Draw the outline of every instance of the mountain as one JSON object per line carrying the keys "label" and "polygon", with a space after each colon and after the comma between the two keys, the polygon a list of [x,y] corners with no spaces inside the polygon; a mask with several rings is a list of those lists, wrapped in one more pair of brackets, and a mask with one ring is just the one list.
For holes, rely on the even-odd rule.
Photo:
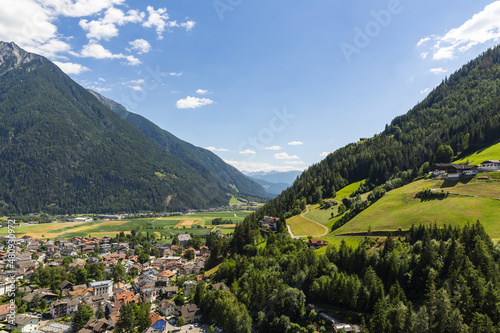
{"label": "mountain", "polygon": [[282,183],[287,184],[290,186],[302,172],[300,171],[295,171],[281,172],[277,171],[265,172],[260,172],[245,172],[245,176],[246,175],[254,179],[263,180],[270,183]]}
{"label": "mountain", "polygon": [[163,149],[168,152],[177,157],[195,169],[207,175],[216,181],[219,186],[229,190],[234,189],[239,193],[264,198],[272,197],[265,191],[263,187],[256,182],[248,178],[235,168],[229,165],[216,155],[210,151],[193,145],[178,138],[167,131],[162,129],[147,119],[135,113],[128,111],[124,106],[93,91],[89,90],[99,101],[119,115],[159,145]]}
{"label": "mountain", "polygon": [[13,43],[0,42],[0,215],[7,214],[35,212],[62,213],[177,210],[227,205],[231,190],[223,186],[209,174],[190,165],[172,153],[162,148],[142,132],[98,101],[92,94],[77,84],[46,58],[26,52]]}
{"label": "mountain", "polygon": [[262,186],[268,194],[272,195],[272,197],[274,197],[278,195],[292,184],[282,183],[274,183],[266,181],[267,180],[252,178],[254,177],[246,176],[250,179],[256,182]]}
{"label": "mountain", "polygon": [[349,184],[366,179],[366,189],[382,184],[387,190],[400,186],[425,173],[431,163],[444,161],[445,156],[437,154],[439,146],[448,147],[452,155],[464,156],[495,143],[500,139],[500,60],[500,46],[489,50],[467,64],[440,84],[421,102],[404,115],[395,118],[380,134],[357,143],[352,143],[335,151],[319,163],[310,167],[294,182],[293,186],[268,203],[258,212],[258,216],[263,215],[282,216],[282,214],[295,215],[303,205],[299,201],[304,200],[307,204],[315,203],[321,198],[330,198],[337,191]]}

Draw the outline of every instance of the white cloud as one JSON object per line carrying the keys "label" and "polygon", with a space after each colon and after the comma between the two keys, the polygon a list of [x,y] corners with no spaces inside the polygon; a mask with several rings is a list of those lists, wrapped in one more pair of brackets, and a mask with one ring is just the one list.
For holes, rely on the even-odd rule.
{"label": "white cloud", "polygon": [[252,154],[256,154],[256,152],[250,149],[247,149],[243,151],[238,152],[241,154],[247,155]]}
{"label": "white cloud", "polygon": [[269,147],[265,147],[265,150],[272,150],[277,151],[275,150],[280,150],[283,148],[280,146],[271,146]]}
{"label": "white cloud", "polygon": [[110,23],[105,23],[101,21],[94,21],[80,20],[79,24],[82,29],[89,32],[86,35],[87,39],[108,40],[114,37],[118,36],[119,32],[115,25]]}
{"label": "white cloud", "polygon": [[227,163],[235,167],[239,170],[243,172],[255,172],[262,171],[266,172],[275,171],[284,172],[289,171],[293,171],[297,170],[301,171],[306,169],[306,167],[301,167],[286,165],[288,166],[282,166],[272,165],[268,163],[256,162],[243,161],[239,161],[223,160]]}
{"label": "white cloud", "polygon": [[297,141],[291,141],[293,142],[289,142],[288,145],[296,146],[299,145],[303,145],[303,142]]}
{"label": "white cloud", "polygon": [[80,64],[67,62],[68,63],[57,62],[59,61],[54,61],[54,65],[55,64],[64,72],[69,75],[69,74],[73,74],[77,75],[81,73],[89,70],[90,69]]}
{"label": "white cloud", "polygon": [[121,53],[117,54],[114,54],[110,51],[106,49],[96,41],[91,40],[88,44],[83,47],[80,53],[72,53],[73,55],[81,57],[88,57],[98,59],[126,59],[129,65],[137,65],[141,63],[140,60],[131,55],[125,55]]}
{"label": "white cloud", "polygon": [[59,57],[59,53],[69,51],[71,48],[69,44],[65,42],[58,32],[57,26],[53,24],[54,18],[50,10],[43,7],[43,5],[34,0],[2,0],[0,15],[0,40],[7,42],[13,41],[21,47],[28,51],[43,55],[50,58],[54,58]]}
{"label": "white cloud", "polygon": [[213,104],[213,100],[206,98],[201,98],[188,96],[184,99],[178,100],[176,104],[178,109],[190,109],[202,107],[202,106],[207,105]]}
{"label": "white cloud", "polygon": [[420,91],[421,94],[425,94],[429,92],[430,90],[430,88],[426,88]]}
{"label": "white cloud", "polygon": [[443,74],[448,72],[448,71],[442,68],[434,68],[430,69],[430,72],[437,75]]}
{"label": "white cloud", "polygon": [[274,155],[274,158],[282,160],[297,160],[301,158],[296,155],[288,155],[288,154],[284,152],[282,153],[278,153]]}
{"label": "white cloud", "polygon": [[196,92],[197,94],[204,95],[208,94],[209,92],[208,90],[198,89]]}
{"label": "white cloud", "polygon": [[197,22],[192,21],[188,21],[184,23],[179,24],[181,25],[180,26],[185,28],[187,30],[185,31],[190,31],[195,27],[196,23]]}
{"label": "white cloud", "polygon": [[169,18],[166,8],[160,8],[156,11],[152,6],[148,6],[147,9],[149,16],[147,21],[143,23],[143,26],[148,28],[155,27],[159,40],[163,39],[162,35],[167,25],[167,22]]}
{"label": "white cloud", "polygon": [[[455,58],[457,52],[463,53],[477,45],[489,42],[497,42],[500,38],[500,1],[496,1],[484,7],[484,10],[476,14],[470,19],[460,26],[449,31],[442,37],[434,37],[436,41],[433,47],[433,60],[446,60]],[[421,40],[430,40],[430,36]]]}
{"label": "white cloud", "polygon": [[291,165],[301,165],[306,163],[302,161],[286,161],[283,163]]}
{"label": "white cloud", "polygon": [[60,15],[72,17],[77,17],[90,16],[98,13],[105,9],[118,5],[123,4],[126,0],[43,0],[43,5],[48,8],[56,15]]}
{"label": "white cloud", "polygon": [[104,81],[107,81],[103,78],[99,78],[98,81],[106,82]]}
{"label": "white cloud", "polygon": [[134,10],[129,10],[126,15],[122,10],[113,7],[106,10],[106,15],[98,20],[89,21],[85,19],[80,20],[79,24],[82,29],[89,32],[86,35],[87,39],[108,40],[119,35],[119,31],[116,25],[120,26],[129,23],[137,23],[142,22],[145,16],[145,13]]}
{"label": "white cloud", "polygon": [[424,37],[426,38],[422,38],[417,44],[417,47],[421,46],[427,42],[431,40],[431,38],[429,37]]}
{"label": "white cloud", "polygon": [[131,41],[129,43],[133,50],[137,50],[139,54],[141,54],[150,52],[151,48],[151,46],[149,42],[143,39],[135,39],[137,40]]}
{"label": "white cloud", "polygon": [[178,77],[183,75],[183,73],[181,72],[172,72],[168,75],[172,76],[176,76]]}
{"label": "white cloud", "polygon": [[187,32],[191,30],[196,26],[196,22],[192,21],[187,21],[183,23],[178,24],[177,21],[169,21],[169,16],[166,8],[160,8],[156,10],[151,6],[148,6],[147,9],[149,16],[148,18],[142,25],[147,28],[156,28],[156,32],[159,40],[163,40],[163,34],[166,28],[181,27],[185,28]]}
{"label": "white cloud", "polygon": [[428,52],[424,52],[423,53],[422,52],[420,56],[422,57],[420,58],[426,59],[428,55]]}
{"label": "white cloud", "polygon": [[216,148],[212,146],[204,148],[211,151],[222,152],[227,152],[230,150],[223,148]]}
{"label": "white cloud", "polygon": [[325,157],[329,155],[331,153],[327,152],[323,152],[318,156],[323,157]]}

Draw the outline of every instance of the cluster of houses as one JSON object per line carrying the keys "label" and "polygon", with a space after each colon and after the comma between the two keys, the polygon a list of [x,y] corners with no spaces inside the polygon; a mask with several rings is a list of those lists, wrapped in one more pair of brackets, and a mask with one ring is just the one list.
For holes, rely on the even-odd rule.
{"label": "cluster of houses", "polygon": [[441,163],[435,163],[433,166],[433,170],[431,173],[432,176],[437,177],[441,177],[447,179],[458,179],[462,178],[473,177],[480,173],[486,173],[496,171],[500,171],[500,160],[487,160],[478,165],[465,165],[461,164]]}
{"label": "cluster of houses", "polygon": [[[0,252],[0,290],[0,295],[8,294],[10,285],[14,279],[28,281],[36,268],[63,265],[63,256],[73,256],[73,263],[69,264],[70,268],[75,266],[84,267],[88,263],[103,263],[106,272],[111,272],[112,268],[120,262],[129,273],[136,269],[136,277],[131,284],[115,283],[111,280],[93,281],[87,284],[76,285],[66,280],[58,286],[59,294],[47,289],[37,288],[33,285],[26,285],[21,288],[26,294],[21,301],[30,304],[35,296],[47,302],[48,308],[42,317],[56,319],[71,316],[78,308],[80,304],[90,306],[96,314],[98,310],[104,311],[105,318],[92,318],[79,333],[89,333],[112,332],[117,323],[121,308],[132,303],[149,302],[153,303],[151,316],[152,326],[148,333],[165,331],[168,318],[182,316],[187,323],[195,323],[201,319],[201,310],[194,304],[189,304],[179,307],[169,300],[179,292],[179,288],[172,283],[177,279],[195,275],[195,279],[184,282],[182,288],[185,298],[194,291],[199,282],[207,279],[204,274],[199,274],[210,254],[208,246],[202,246],[197,250],[189,247],[190,235],[179,235],[180,245],[155,244],[160,253],[160,258],[151,257],[148,262],[140,263],[129,243],[111,243],[111,238],[106,236],[101,238],[89,237],[75,237],[68,240],[42,241],[26,235],[19,239],[8,238],[16,244],[15,267],[8,267],[6,252]],[[65,332],[64,323],[49,322],[47,326],[39,327],[42,315],[17,314],[15,318],[16,328],[23,332],[32,332],[38,330],[48,332]],[[0,320],[5,320],[9,314],[9,304],[0,305]],[[195,254],[195,259],[189,261],[179,255],[192,250]],[[227,286],[214,285],[214,287],[227,289]],[[95,248],[99,248],[101,254],[96,255]],[[5,249],[0,246],[0,251]]]}

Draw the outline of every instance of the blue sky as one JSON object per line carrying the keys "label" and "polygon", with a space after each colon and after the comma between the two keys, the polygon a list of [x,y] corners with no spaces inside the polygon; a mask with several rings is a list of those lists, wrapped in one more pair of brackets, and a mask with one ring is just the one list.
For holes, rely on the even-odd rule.
{"label": "blue sky", "polygon": [[0,0],[0,40],[13,41],[30,51],[47,56],[79,83],[123,104],[130,110],[142,115],[184,140],[212,150],[226,161],[244,171],[301,170],[319,161],[328,153],[351,142],[379,133],[395,116],[405,113],[446,77],[466,63],[497,43],[500,36],[500,1],[429,1],[393,0],[357,1],[167,0]]}

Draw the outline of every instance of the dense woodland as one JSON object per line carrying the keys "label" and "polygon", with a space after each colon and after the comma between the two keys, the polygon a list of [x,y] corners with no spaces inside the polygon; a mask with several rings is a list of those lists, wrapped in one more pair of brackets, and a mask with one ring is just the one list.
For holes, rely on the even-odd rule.
{"label": "dense woodland", "polygon": [[[336,309],[335,313],[342,318],[362,325],[365,332],[500,332],[500,245],[493,243],[479,222],[462,228],[429,226],[412,227],[406,237],[397,239],[390,237],[383,244],[371,239],[365,239],[355,250],[342,243],[339,249],[331,245],[324,256],[319,255],[299,240],[293,240],[286,234],[270,235],[264,248],[258,248],[253,245],[255,233],[246,234],[252,227],[238,229],[239,239],[246,240],[246,244],[232,243],[230,258],[224,260],[214,278],[231,286],[242,312],[253,317],[260,332],[314,332],[313,323],[329,326],[307,305],[314,304],[316,308]],[[200,304],[213,303],[214,294],[206,301],[201,297]],[[249,330],[233,330],[229,332],[249,332]]]}
{"label": "dense woodland", "polygon": [[406,114],[394,119],[383,132],[369,139],[348,145],[329,155],[321,162],[308,168],[295,182],[292,186],[262,208],[258,215],[278,216],[287,212],[292,213],[302,199],[310,203],[316,203],[318,198],[328,198],[333,196],[336,191],[351,183],[366,179],[369,186],[387,184],[390,190],[392,180],[401,181],[395,175],[400,174],[404,171],[418,175],[423,164],[427,162],[427,167],[434,162],[450,162],[449,152],[439,150],[439,146],[450,147],[452,155],[464,155],[497,142],[500,138],[500,46],[487,51],[452,75],[430,93],[425,99]]}
{"label": "dense woodland", "polygon": [[43,212],[51,214],[92,212],[97,213],[128,211],[126,212],[178,210],[226,205],[229,201],[228,190],[224,188],[208,174],[194,168],[161,147],[136,128],[99,102],[93,95],[73,81],[52,63],[43,57],[35,56],[34,60],[17,67],[13,66],[14,60],[7,59],[0,66],[0,215],[36,212]]}

